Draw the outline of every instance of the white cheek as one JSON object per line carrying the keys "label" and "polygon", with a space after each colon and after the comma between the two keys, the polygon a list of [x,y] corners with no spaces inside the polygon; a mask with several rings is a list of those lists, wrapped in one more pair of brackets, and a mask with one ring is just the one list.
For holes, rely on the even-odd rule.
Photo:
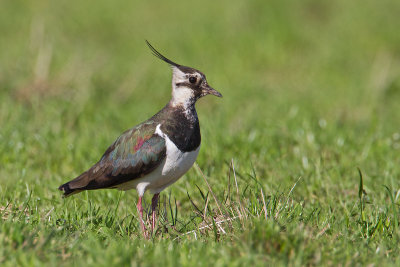
{"label": "white cheek", "polygon": [[177,68],[173,66],[172,90],[172,101],[173,105],[183,105],[185,109],[186,108],[193,102],[192,99],[194,98],[194,94],[193,89],[183,86],[176,86],[176,84],[183,84],[188,82],[188,75],[184,73]]}

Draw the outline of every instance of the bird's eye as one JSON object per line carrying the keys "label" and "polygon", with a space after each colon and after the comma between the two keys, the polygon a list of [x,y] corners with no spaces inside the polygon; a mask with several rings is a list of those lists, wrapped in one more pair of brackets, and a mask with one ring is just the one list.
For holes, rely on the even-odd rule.
{"label": "bird's eye", "polygon": [[193,84],[196,83],[197,80],[195,76],[194,78],[193,76],[189,78],[189,82]]}

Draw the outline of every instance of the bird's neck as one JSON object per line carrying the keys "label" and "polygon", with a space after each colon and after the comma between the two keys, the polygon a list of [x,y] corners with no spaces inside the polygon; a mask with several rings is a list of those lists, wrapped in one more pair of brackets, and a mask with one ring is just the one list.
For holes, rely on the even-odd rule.
{"label": "bird's neck", "polygon": [[172,97],[170,101],[170,105],[173,107],[182,107],[186,110],[189,110],[194,109],[195,104],[197,99],[195,97],[192,89],[187,87],[179,87],[173,86],[172,91]]}
{"label": "bird's neck", "polygon": [[191,102],[177,102],[172,98],[166,107],[169,109],[173,110],[173,114],[175,114],[179,116],[184,115],[185,119],[192,123],[197,122],[198,122],[198,118],[197,113],[195,107],[195,101]]}
{"label": "bird's neck", "polygon": [[199,121],[197,115],[194,104],[189,106],[177,105],[173,105],[172,99],[159,114],[160,118],[163,122],[161,126],[161,129],[181,151],[185,151],[186,152],[195,150],[199,146],[201,141]]}
{"label": "bird's neck", "polygon": [[170,101],[167,106],[172,109],[178,111],[182,112],[189,121],[194,122],[198,120],[197,117],[197,113],[195,107],[196,100],[197,100],[194,95],[192,90],[189,88],[184,87],[180,87],[178,88],[173,88],[172,95],[172,97]]}

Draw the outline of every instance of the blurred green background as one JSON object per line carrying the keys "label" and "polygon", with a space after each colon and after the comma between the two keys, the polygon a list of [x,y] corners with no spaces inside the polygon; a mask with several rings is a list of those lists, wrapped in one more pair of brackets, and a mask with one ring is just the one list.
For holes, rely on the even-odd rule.
{"label": "blurred green background", "polygon": [[[60,251],[84,251],[76,257],[86,263],[99,263],[96,254],[89,260],[91,253],[67,238],[76,231],[68,231],[49,237],[45,234],[73,205],[82,218],[80,205],[89,201],[103,212],[114,206],[119,193],[114,191],[89,192],[64,201],[56,189],[60,184],[77,175],[95,163],[120,133],[150,117],[166,104],[170,96],[171,71],[167,65],[151,55],[143,40],[148,40],[163,54],[180,64],[197,68],[206,74],[209,83],[225,96],[221,99],[206,97],[197,103],[203,139],[201,151],[197,162],[217,194],[223,194],[227,186],[230,161],[234,161],[243,195],[259,183],[268,196],[288,191],[301,176],[292,196],[299,203],[311,203],[310,211],[319,207],[326,212],[335,210],[342,215],[356,205],[358,190],[358,166],[364,174],[364,185],[376,210],[389,209],[390,200],[382,185],[388,186],[395,196],[399,189],[400,115],[400,2],[393,0],[373,1],[369,0],[241,1],[19,1],[0,1],[0,206],[3,214],[17,212],[9,207],[22,207],[29,197],[30,216],[39,218],[36,222],[20,220],[18,226],[7,216],[3,215],[4,227],[0,239],[0,262],[34,264],[64,259]],[[355,228],[347,235],[340,229],[349,218],[333,219],[339,223],[336,231],[331,221],[331,239],[311,249],[312,253],[329,253],[333,248],[344,247],[325,261],[313,261],[298,251],[307,250],[307,243],[275,255],[249,248],[247,255],[267,255],[263,260],[287,264],[335,263],[356,261],[375,262],[385,259],[392,263],[396,255],[395,241],[377,240],[388,248],[373,256],[368,253],[351,258],[364,241]],[[191,170],[185,177],[165,192],[178,200],[180,216],[187,219],[192,212],[186,192],[200,198],[195,185],[207,189],[198,172]],[[42,233],[56,249],[21,246],[31,232]],[[123,194],[117,216],[121,218],[133,210],[136,193]],[[233,257],[231,263],[243,264],[246,257],[241,259],[229,249],[229,241],[226,256],[221,256],[219,265]],[[149,257],[155,258],[169,246],[167,241],[152,248]],[[180,264],[191,263],[178,252],[182,247],[174,243],[174,253]],[[101,246],[96,250],[111,259],[101,264],[113,263],[113,252]],[[20,233],[21,242],[15,244],[7,238],[14,231]],[[55,214],[47,224],[41,217],[53,209]],[[333,237],[340,233],[347,237],[338,245]],[[347,247],[349,240],[361,240],[359,245]],[[91,229],[86,234],[98,234],[98,228]],[[323,227],[316,220],[309,227]],[[130,237],[125,235],[127,244],[134,246]],[[210,260],[219,255],[207,251]],[[42,253],[50,256],[36,256],[38,249]],[[290,258],[291,251],[300,257]],[[147,259],[141,253],[144,266]]]}

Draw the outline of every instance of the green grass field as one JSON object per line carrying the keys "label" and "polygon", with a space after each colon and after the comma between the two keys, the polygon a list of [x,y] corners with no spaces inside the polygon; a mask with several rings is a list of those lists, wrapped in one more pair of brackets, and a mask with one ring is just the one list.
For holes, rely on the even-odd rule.
{"label": "green grass field", "polygon": [[[395,0],[317,1],[170,1],[61,1],[1,1],[0,17],[0,266],[117,266],[121,265],[142,266],[297,266],[304,265],[365,266],[400,265],[400,216],[400,2]],[[57,187],[90,167],[123,131],[145,120],[164,106],[170,98],[171,73],[168,66],[153,56],[145,45],[145,38],[173,61],[197,68],[205,73],[210,84],[225,96],[221,99],[209,96],[199,101],[197,106],[202,132],[202,147],[196,165],[181,179],[162,193],[158,229],[149,241],[141,236],[136,208],[137,195],[135,191],[121,192],[114,190],[90,191],[63,200]],[[146,195],[146,208],[150,203],[150,195]]]}

